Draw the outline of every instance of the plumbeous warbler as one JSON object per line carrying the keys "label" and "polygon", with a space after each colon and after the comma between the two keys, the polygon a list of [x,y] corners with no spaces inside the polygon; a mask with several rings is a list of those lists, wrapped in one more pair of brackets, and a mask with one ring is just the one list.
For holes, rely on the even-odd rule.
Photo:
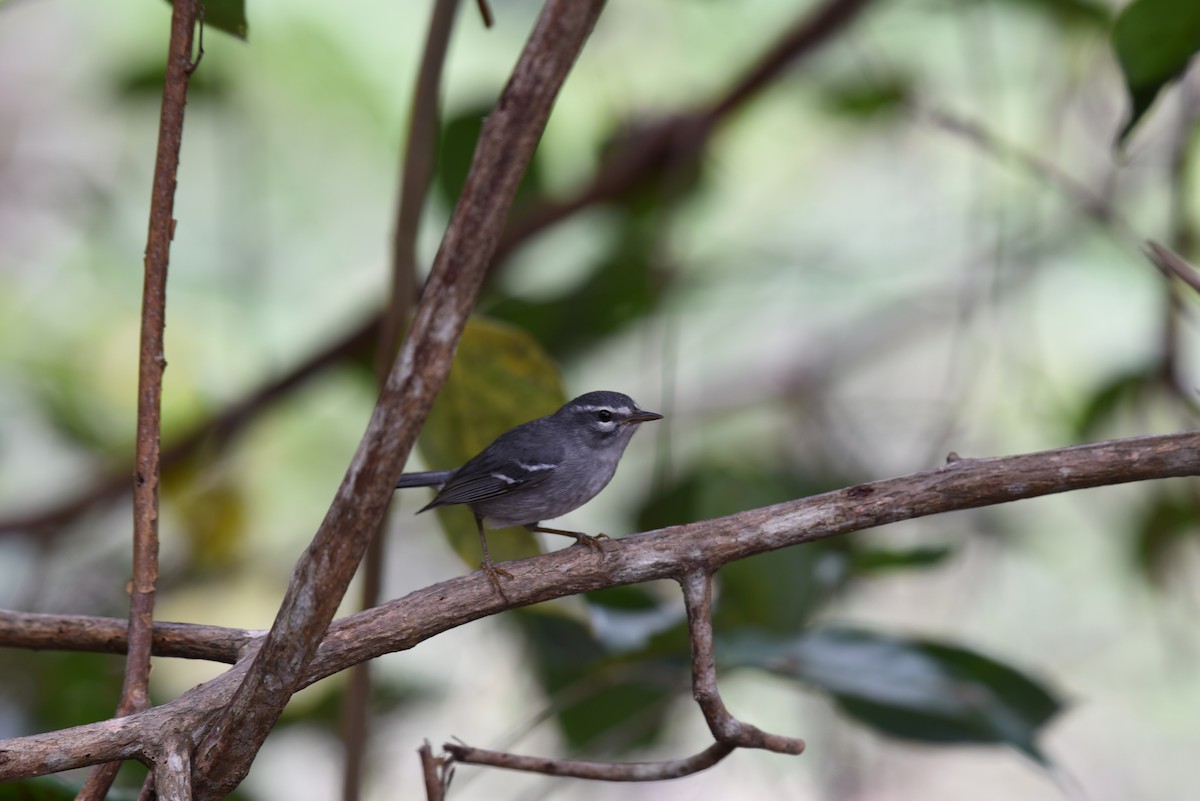
{"label": "plumbeous warbler", "polygon": [[663,415],[640,409],[630,397],[618,392],[594,391],[575,398],[551,414],[520,425],[504,433],[459,469],[402,474],[395,488],[434,486],[441,488],[435,497],[417,513],[441,506],[464,504],[472,509],[480,538],[484,560],[482,566],[499,593],[504,596],[497,576],[512,577],[492,563],[484,531],[484,519],[494,527],[523,526],[529,530],[573,537],[579,543],[599,549],[597,538],[586,534],[539,526],[541,521],[562,516],[591,500],[609,483],[630,440],[640,423],[661,419]]}

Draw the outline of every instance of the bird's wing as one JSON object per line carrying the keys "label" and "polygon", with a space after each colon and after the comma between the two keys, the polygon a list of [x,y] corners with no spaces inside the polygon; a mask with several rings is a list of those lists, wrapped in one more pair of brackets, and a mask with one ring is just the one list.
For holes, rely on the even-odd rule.
{"label": "bird's wing", "polygon": [[518,428],[504,435],[457,471],[430,503],[421,510],[456,504],[469,504],[536,487],[553,475],[561,460],[561,448],[556,446],[547,451],[544,445],[538,448],[536,453],[523,442]]}

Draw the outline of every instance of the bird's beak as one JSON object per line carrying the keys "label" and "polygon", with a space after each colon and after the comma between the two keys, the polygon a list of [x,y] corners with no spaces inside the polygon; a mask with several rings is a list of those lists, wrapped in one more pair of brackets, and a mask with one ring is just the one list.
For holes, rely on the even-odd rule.
{"label": "bird's beak", "polygon": [[637,410],[624,421],[625,425],[639,424],[644,422],[648,422],[663,419],[663,415],[654,412],[642,410]]}

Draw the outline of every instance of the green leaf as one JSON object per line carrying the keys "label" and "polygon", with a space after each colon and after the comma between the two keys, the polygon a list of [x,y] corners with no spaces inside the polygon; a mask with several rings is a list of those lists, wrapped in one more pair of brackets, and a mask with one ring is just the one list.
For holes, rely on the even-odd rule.
{"label": "green leaf", "polygon": [[856,548],[850,552],[850,570],[856,574],[875,574],[894,570],[930,568],[940,564],[954,552],[950,546],[920,546],[908,549]]}
{"label": "green leaf", "polygon": [[[467,324],[447,380],[432,409],[418,444],[430,469],[451,469],[462,465],[507,430],[519,424],[554,411],[565,402],[561,379],[554,363],[529,334],[508,324],[475,316]],[[437,509],[440,522],[454,550],[472,567],[479,565],[481,558],[479,539],[472,514],[463,506]],[[535,538],[522,528],[488,531],[488,547],[496,562],[536,555],[539,551]]]}
{"label": "green leaf", "polygon": [[668,275],[656,266],[655,241],[645,232],[643,222],[628,213],[614,232],[606,253],[594,264],[586,279],[568,293],[549,298],[534,300],[512,297],[501,300],[490,308],[490,313],[528,330],[559,359],[566,359],[620,332],[658,308],[668,284]]}
{"label": "green leaf", "polygon": [[1180,492],[1174,487],[1164,484],[1152,498],[1150,504],[1135,523],[1134,552],[1136,563],[1143,576],[1152,583],[1161,587],[1180,564],[1179,558],[1181,546],[1200,537],[1200,511],[1196,497],[1189,491]]}
{"label": "green leaf", "polygon": [[[492,111],[493,104],[489,102],[471,105],[449,118],[442,124],[438,155],[438,170],[436,176],[435,187],[442,200],[451,207],[455,204],[466,182],[484,120]],[[529,164],[519,186],[510,217],[518,216],[521,210],[543,194],[541,162],[536,153]]]}
{"label": "green leaf", "polygon": [[860,118],[879,117],[885,115],[894,116],[900,113],[913,93],[913,80],[906,76],[892,75],[893,76],[857,78],[852,81],[842,82],[825,88],[822,93],[823,104],[828,110],[841,115]]}
{"label": "green leaf", "polygon": [[[204,12],[203,21],[204,25],[230,34],[245,41],[248,35],[248,24],[245,13],[245,0],[204,0],[203,5]],[[168,5],[172,5],[171,0],[166,0]]]}
{"label": "green leaf", "polygon": [[591,747],[593,752],[620,753],[653,743],[662,732],[671,699],[687,674],[686,650],[681,660],[674,651],[660,658],[638,655],[613,659],[585,623],[567,617],[523,613],[514,616],[526,637],[536,672],[545,688],[561,730],[573,748]]}
{"label": "green leaf", "polygon": [[931,743],[1007,743],[1044,765],[1048,762],[1036,743],[1042,728],[1061,710],[1061,704],[1046,688],[1016,669],[962,647],[847,628],[830,627],[812,630],[788,642],[744,635],[738,640],[721,644],[741,665],[754,665],[802,682],[832,695],[846,713],[878,731],[897,737]]}
{"label": "green leaf", "polygon": [[1076,438],[1090,439],[1095,437],[1124,410],[1135,406],[1138,402],[1159,380],[1161,373],[1157,363],[1147,366],[1139,366],[1116,375],[1091,394],[1082,408],[1074,425]]}
{"label": "green leaf", "polygon": [[1164,86],[1184,73],[1190,60],[1200,49],[1200,4],[1193,0],[1134,0],[1120,12],[1113,27],[1112,40],[1115,53],[1123,71],[1131,103],[1131,114],[1117,141],[1123,144],[1132,129],[1150,107]]}
{"label": "green leaf", "polygon": [[1110,11],[1104,4],[1087,0],[1005,0],[1010,6],[1022,7],[1041,12],[1066,25],[1075,25],[1091,27],[1107,27],[1111,18]]}

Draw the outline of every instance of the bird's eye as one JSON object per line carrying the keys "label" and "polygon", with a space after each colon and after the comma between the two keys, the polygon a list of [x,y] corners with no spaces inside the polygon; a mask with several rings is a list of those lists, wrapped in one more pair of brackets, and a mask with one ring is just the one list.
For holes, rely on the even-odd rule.
{"label": "bird's eye", "polygon": [[600,422],[605,423],[611,422],[613,419],[613,413],[608,410],[601,410],[597,412],[597,418]]}

